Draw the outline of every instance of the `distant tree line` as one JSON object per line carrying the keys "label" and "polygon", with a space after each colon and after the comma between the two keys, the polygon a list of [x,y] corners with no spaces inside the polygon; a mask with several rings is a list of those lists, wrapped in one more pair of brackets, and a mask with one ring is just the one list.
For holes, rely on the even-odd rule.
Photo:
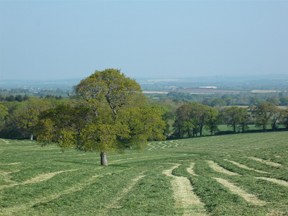
{"label": "distant tree line", "polygon": [[266,101],[278,106],[288,106],[288,96],[287,92],[273,93],[261,93],[257,94],[253,93],[245,92],[237,94],[210,94],[206,95],[185,93],[181,92],[171,92],[166,95],[157,96],[160,100],[166,98],[172,99],[170,100],[182,101],[197,102],[214,107],[219,106],[240,106],[238,105],[245,106],[251,106]]}
{"label": "distant tree line", "polygon": [[175,120],[173,124],[173,130],[170,138],[181,138],[188,137],[203,136],[203,130],[209,131],[210,135],[214,135],[216,133],[220,134],[219,126],[226,125],[231,128],[233,133],[244,132],[248,132],[251,125],[263,131],[271,130],[275,131],[281,128],[288,129],[288,109],[281,108],[267,101],[265,101],[249,107],[232,106],[226,107],[215,107],[193,102],[186,102],[177,108],[174,116]]}
{"label": "distant tree line", "polygon": [[21,102],[29,99],[30,98],[26,95],[22,96],[24,95],[10,95],[12,94],[5,96],[4,95],[0,95],[0,101],[11,101],[9,102],[13,101],[16,101]]}
{"label": "distant tree line", "polygon": [[[191,102],[178,102],[169,101],[161,104],[152,103],[141,110],[144,119],[145,109],[154,112],[152,118],[151,113],[145,117],[151,120],[158,114],[159,122],[161,118],[166,123],[161,123],[162,134],[167,138],[180,138],[219,134],[223,133],[232,132],[236,133],[241,132],[247,132],[253,130],[260,130],[264,131],[271,130],[288,129],[288,109],[281,108],[267,101],[265,101],[249,107],[233,106],[212,107],[201,103]],[[81,122],[85,120],[85,123],[90,122],[93,116],[98,115],[96,110],[83,100],[80,101],[72,98],[58,99],[54,97],[39,98],[31,97],[23,101],[12,100],[14,101],[4,101],[0,102],[0,136],[4,138],[9,138],[26,139],[36,135],[42,129],[41,140],[50,139],[44,137],[44,131],[51,131],[51,141],[57,141],[58,133],[67,127],[75,131],[79,131],[83,125]],[[135,111],[126,110],[126,115],[125,120],[130,119],[130,124],[135,117]],[[133,130],[140,129],[141,121],[133,124],[135,124]],[[222,130],[223,125],[229,126],[229,131]],[[152,111],[150,107],[154,107]]]}
{"label": "distant tree line", "polygon": [[13,97],[28,97],[32,96],[37,97],[45,97],[48,95],[58,97],[69,97],[69,94],[71,94],[71,91],[66,90],[57,88],[58,89],[45,89],[45,85],[43,88],[43,89],[38,88],[34,89],[33,88],[29,89],[19,88],[5,89],[1,89],[0,87],[0,99],[1,97],[3,102],[4,101],[6,97],[12,98]]}

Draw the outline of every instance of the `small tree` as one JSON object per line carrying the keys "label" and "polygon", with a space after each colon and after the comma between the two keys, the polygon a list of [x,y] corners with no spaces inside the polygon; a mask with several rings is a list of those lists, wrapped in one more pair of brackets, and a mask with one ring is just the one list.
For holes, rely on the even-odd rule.
{"label": "small tree", "polygon": [[249,122],[251,119],[251,114],[248,109],[249,108],[240,108],[239,111],[240,118],[239,127],[242,132],[244,132],[249,128],[248,126]]}
{"label": "small tree", "polygon": [[282,114],[281,117],[282,115],[281,122],[285,127],[287,130],[288,128],[288,109],[287,108],[284,110],[282,110]]}
{"label": "small tree", "polygon": [[222,112],[222,116],[223,120],[228,126],[232,127],[234,133],[236,133],[238,127],[242,132],[244,132],[248,126],[249,117],[247,108],[243,108],[234,106],[230,107],[228,107],[223,109]]}
{"label": "small tree", "polygon": [[186,136],[187,135],[188,137],[192,137],[194,129],[195,129],[195,123],[194,123],[192,118],[190,118],[191,116],[191,104],[189,104],[188,103],[180,106],[176,111],[175,121],[173,125],[174,129],[174,131],[173,135],[177,138],[182,138]]}
{"label": "small tree", "polygon": [[267,126],[271,123],[271,119],[274,114],[275,114],[276,106],[268,102],[263,102],[258,104],[252,109],[252,113],[255,119],[255,125],[258,127],[262,127],[263,131],[265,131],[267,130]]}
{"label": "small tree", "polygon": [[30,137],[31,141],[32,139],[33,141],[35,126],[38,122],[40,113],[45,110],[50,108],[51,104],[45,100],[37,98],[29,98],[29,100],[24,101],[19,104],[19,105],[15,106],[15,108],[11,113],[9,117],[9,124],[14,128],[18,130],[21,135],[21,138],[26,138]]}
{"label": "small tree", "polygon": [[207,117],[205,123],[206,126],[205,127],[210,131],[210,135],[214,135],[215,132],[218,131],[219,116],[219,112],[218,109],[211,107],[207,110]]}
{"label": "small tree", "polygon": [[271,126],[272,130],[277,130],[282,117],[283,112],[276,106],[275,105],[271,111],[272,112],[271,119]]}
{"label": "small tree", "polygon": [[4,104],[0,103],[0,130],[2,130],[2,128],[3,128],[5,124],[6,118],[7,117],[9,113],[8,114],[8,109]]}
{"label": "small tree", "polygon": [[176,111],[176,119],[173,126],[174,126],[174,136],[180,138],[185,136],[192,137],[199,135],[202,136],[204,127],[207,122],[207,120],[212,113],[210,113],[210,107],[202,104],[196,103],[186,103],[179,107]]}

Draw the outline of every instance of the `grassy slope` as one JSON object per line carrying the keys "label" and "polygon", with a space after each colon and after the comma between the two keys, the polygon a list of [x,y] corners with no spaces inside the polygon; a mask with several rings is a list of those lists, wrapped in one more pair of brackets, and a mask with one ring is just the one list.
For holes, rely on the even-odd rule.
{"label": "grassy slope", "polygon": [[[204,204],[207,214],[212,215],[288,215],[288,187],[271,182],[255,178],[260,177],[273,178],[288,181],[288,132],[283,132],[269,133],[244,134],[209,137],[151,143],[142,153],[134,151],[123,154],[108,154],[110,165],[104,168],[98,165],[99,156],[95,153],[86,153],[69,150],[63,153],[55,146],[41,147],[34,142],[9,140],[0,140],[0,215],[157,215],[181,215],[182,211],[174,207],[174,201],[171,183],[171,177],[164,176],[163,171],[172,167],[174,163],[182,164],[173,171],[173,175],[187,177],[193,186],[195,192]],[[215,178],[222,178],[241,188],[247,192],[256,196],[267,204],[263,206],[251,204],[216,181]],[[236,176],[231,176],[215,171],[208,165],[207,161],[214,161],[227,170],[240,174]],[[281,164],[278,168],[246,157],[255,157]],[[191,162],[195,163],[194,172],[199,176],[193,176],[185,170],[190,166]],[[254,170],[243,169],[224,159],[237,162]],[[266,173],[256,172],[255,170],[267,172]],[[54,173],[54,177],[48,174]]]}

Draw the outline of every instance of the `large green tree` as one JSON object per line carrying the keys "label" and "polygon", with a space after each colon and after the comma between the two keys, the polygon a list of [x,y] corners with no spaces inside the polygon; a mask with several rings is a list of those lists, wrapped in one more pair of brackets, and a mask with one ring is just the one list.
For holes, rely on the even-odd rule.
{"label": "large green tree", "polygon": [[118,70],[114,69],[107,69],[103,71],[97,71],[90,76],[83,80],[75,87],[76,95],[78,99],[78,105],[59,107],[50,110],[42,115],[39,125],[38,139],[44,141],[53,141],[58,142],[61,147],[75,147],[80,150],[89,151],[96,151],[100,152],[100,161],[101,165],[108,165],[107,155],[107,151],[116,150],[121,150],[127,148],[137,148],[142,146],[149,140],[160,139],[164,139],[163,135],[165,127],[165,123],[162,119],[162,114],[161,110],[148,104],[147,100],[142,93],[139,84],[134,80],[127,77]]}
{"label": "large green tree", "polygon": [[[107,69],[103,71],[97,71],[87,78],[81,81],[75,88],[77,94],[80,98],[85,100],[94,111],[97,117],[96,124],[94,123],[83,133],[91,134],[91,132],[95,131],[95,133],[100,132],[106,128],[109,133],[102,133],[101,137],[97,136],[86,136],[87,143],[90,142],[89,145],[94,146],[100,151],[101,165],[107,165],[106,152],[107,150],[115,148],[117,145],[117,137],[126,137],[125,130],[129,129],[116,123],[119,117],[118,111],[129,107],[133,107],[141,100],[137,101],[138,98],[142,96],[140,85],[136,81],[126,77],[125,75],[118,70],[114,69]],[[143,96],[141,99],[145,100]]]}

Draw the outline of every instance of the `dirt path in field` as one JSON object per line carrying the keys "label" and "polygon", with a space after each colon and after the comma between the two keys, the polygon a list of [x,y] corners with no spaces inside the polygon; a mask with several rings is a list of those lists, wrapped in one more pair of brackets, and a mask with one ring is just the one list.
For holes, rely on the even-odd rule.
{"label": "dirt path in field", "polygon": [[171,183],[175,201],[175,207],[179,209],[183,209],[183,215],[186,216],[202,216],[206,215],[206,211],[205,210],[204,205],[193,191],[192,185],[188,179],[184,177],[174,176],[172,173],[173,170],[180,166],[180,164],[175,165],[169,169],[163,171],[163,174],[167,176],[172,178],[172,179]]}
{"label": "dirt path in field", "polygon": [[217,172],[232,176],[239,176],[239,174],[234,172],[232,172],[222,167],[213,161],[207,161],[208,164],[210,168]]}
{"label": "dirt path in field", "polygon": [[251,160],[257,161],[264,164],[274,167],[281,167],[282,165],[278,163],[273,162],[259,158],[253,157],[248,157],[249,159],[253,159]]}
{"label": "dirt path in field", "polygon": [[266,202],[258,199],[255,195],[251,194],[248,193],[239,187],[228,181],[224,179],[220,178],[214,178],[217,182],[221,184],[225,187],[227,188],[233,193],[241,197],[246,201],[254,205],[258,205],[262,206],[266,204]]}
{"label": "dirt path in field", "polygon": [[256,179],[260,179],[275,183],[280,185],[288,187],[288,182],[283,180],[273,178],[261,177],[256,177]]}
{"label": "dirt path in field", "polygon": [[224,160],[233,164],[243,169],[244,169],[260,173],[267,174],[268,172],[263,171],[248,167],[248,166],[241,164],[237,162],[226,159],[224,159]]}
{"label": "dirt path in field", "polygon": [[195,163],[191,163],[190,167],[187,168],[187,172],[192,175],[194,176],[198,176],[194,171],[194,169]]}

